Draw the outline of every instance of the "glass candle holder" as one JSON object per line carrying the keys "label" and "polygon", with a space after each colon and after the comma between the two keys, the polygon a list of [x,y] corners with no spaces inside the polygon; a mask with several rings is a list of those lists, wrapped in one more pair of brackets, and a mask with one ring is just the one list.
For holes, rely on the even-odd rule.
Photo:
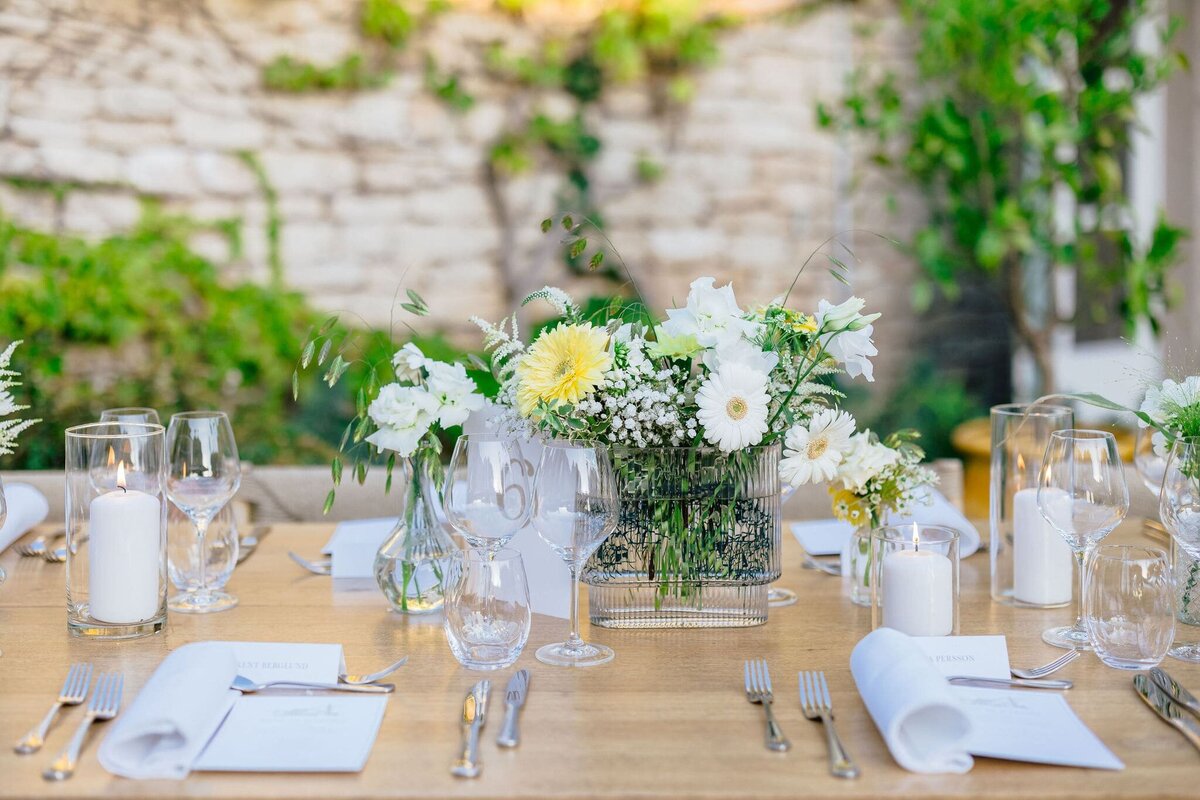
{"label": "glass candle holder", "polygon": [[1062,538],[1043,518],[1037,504],[1038,475],[1050,435],[1053,431],[1073,428],[1073,412],[1069,407],[1052,405],[1007,404],[991,407],[991,457],[989,501],[990,517],[989,549],[991,573],[991,595],[994,601],[1024,607],[1057,607],[1070,604],[1073,594],[1073,561],[1071,551]]}
{"label": "glass candle holder", "polygon": [[959,629],[959,532],[950,528],[915,524],[878,528],[872,534],[870,549],[870,568],[872,599],[872,628],[889,627],[913,636],[941,636],[957,634]]}
{"label": "glass candle holder", "polygon": [[120,639],[144,636],[163,630],[166,619],[166,566],[165,431],[161,425],[124,422],[99,422],[72,427],[66,431],[66,517],[68,630],[75,636]]}

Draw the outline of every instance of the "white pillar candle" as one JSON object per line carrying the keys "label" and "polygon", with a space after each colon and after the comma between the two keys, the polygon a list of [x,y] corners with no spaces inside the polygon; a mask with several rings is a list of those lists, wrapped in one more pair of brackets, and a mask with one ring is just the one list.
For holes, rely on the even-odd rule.
{"label": "white pillar candle", "polygon": [[882,625],[913,636],[943,636],[952,634],[954,608],[952,566],[950,559],[938,552],[916,549],[894,551],[885,556],[882,567]]}
{"label": "white pillar candle", "polygon": [[1071,601],[1073,590],[1073,555],[1062,536],[1045,520],[1038,507],[1037,489],[1030,488],[1017,491],[1013,498],[1013,530],[1014,598],[1021,602],[1039,605],[1063,604]]}
{"label": "white pillar candle", "polygon": [[161,503],[159,499],[141,491],[125,489],[123,462],[118,467],[118,488],[91,500],[89,515],[88,595],[90,617],[102,622],[125,624],[146,621],[156,616],[160,608],[161,590]]}

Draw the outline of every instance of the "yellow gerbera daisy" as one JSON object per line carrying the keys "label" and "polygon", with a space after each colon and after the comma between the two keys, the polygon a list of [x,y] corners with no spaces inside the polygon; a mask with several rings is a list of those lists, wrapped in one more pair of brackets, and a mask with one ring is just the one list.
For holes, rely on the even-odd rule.
{"label": "yellow gerbera daisy", "polygon": [[531,346],[518,365],[517,372],[518,383],[517,396],[518,411],[526,417],[540,401],[555,401],[574,404],[596,388],[611,365],[606,330],[588,324],[560,326],[542,334]]}

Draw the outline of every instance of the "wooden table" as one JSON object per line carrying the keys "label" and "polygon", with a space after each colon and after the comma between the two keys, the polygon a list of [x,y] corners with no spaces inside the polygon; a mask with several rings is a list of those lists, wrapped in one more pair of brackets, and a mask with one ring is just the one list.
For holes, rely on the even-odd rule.
{"label": "wooden table", "polygon": [[[535,648],[565,635],[566,622],[536,616],[528,645],[518,664],[531,670],[531,695],[522,718],[523,742],[515,752],[495,747],[502,706],[495,704],[481,747],[484,774],[478,780],[454,780],[447,771],[459,739],[457,720],[464,692],[483,674],[464,670],[452,659],[437,619],[406,619],[389,612],[380,596],[365,592],[366,603],[332,592],[330,579],[304,574],[285,557],[288,549],[315,555],[330,530],[328,525],[278,526],[229,583],[242,602],[236,609],[210,616],[171,615],[167,634],[132,642],[80,641],[66,632],[63,567],[6,553],[0,560],[10,575],[0,594],[0,797],[382,798],[391,797],[581,798],[888,797],[1195,798],[1200,790],[1200,755],[1145,707],[1132,691],[1130,674],[1107,668],[1090,655],[1062,671],[1077,683],[1068,696],[1075,711],[1128,766],[1121,772],[1070,769],[979,759],[969,775],[918,776],[896,767],[857,695],[848,667],[849,652],[870,627],[869,611],[844,600],[837,579],[800,568],[799,546],[785,533],[783,585],[798,590],[799,604],[773,611],[767,626],[737,631],[619,631],[585,628],[585,636],[614,647],[618,657],[609,665],[586,670],[553,669],[534,660]],[[63,745],[81,712],[73,708],[52,732],[45,752],[19,757],[8,747],[45,713],[71,661],[91,661],[99,668],[124,670],[130,699],[169,650],[188,642],[213,639],[343,643],[350,668],[366,672],[408,653],[412,661],[394,676],[397,687],[366,769],[358,775],[197,774],[182,782],[124,780],[105,773],[97,763],[95,733],[74,779],[53,785],[39,777],[42,768]],[[1060,653],[1040,642],[1041,629],[1068,621],[1069,610],[1019,611],[989,601],[987,555],[983,553],[964,561],[962,634],[1007,633],[1013,663],[1034,666]],[[795,693],[797,669],[826,669],[843,740],[864,768],[862,778],[849,782],[828,777],[823,731],[803,718]],[[794,749],[779,755],[763,748],[763,712],[743,698],[742,660],[750,655],[768,658],[777,690],[776,714]],[[1200,668],[1169,660],[1166,668],[1200,694]],[[1137,526],[1129,523],[1113,539],[1138,539]],[[1200,638],[1200,628],[1183,628],[1181,637]],[[491,675],[502,686],[512,669]]]}

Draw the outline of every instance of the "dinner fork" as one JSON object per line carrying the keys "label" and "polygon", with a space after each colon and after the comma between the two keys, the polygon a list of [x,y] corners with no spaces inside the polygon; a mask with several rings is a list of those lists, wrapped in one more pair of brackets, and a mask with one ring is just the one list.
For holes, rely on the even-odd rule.
{"label": "dinner fork", "polygon": [[41,722],[27,733],[14,747],[14,751],[19,754],[30,754],[36,752],[43,746],[45,737],[52,723],[61,707],[81,704],[87,695],[93,668],[90,663],[76,663],[71,666],[60,690],[59,696]]}
{"label": "dinner fork", "polygon": [[764,659],[746,660],[744,668],[745,680],[745,689],[748,700],[752,703],[761,705],[764,709],[767,725],[766,745],[768,749],[781,752],[790,749],[790,744],[775,720],[772,710],[773,694],[768,667]]}
{"label": "dinner fork", "polygon": [[363,675],[348,674],[345,672],[341,672],[338,677],[339,682],[350,685],[361,685],[372,684],[388,676],[408,662],[408,655],[404,657],[392,664],[376,672]]}
{"label": "dinner fork", "polygon": [[255,551],[259,543],[271,530],[272,526],[268,525],[258,525],[253,528],[248,535],[241,538],[239,542],[239,551],[237,560],[237,564],[240,564],[250,557]]}
{"label": "dinner fork", "polygon": [[30,541],[19,544],[14,547],[15,551],[22,557],[40,557],[44,556],[50,543],[66,535],[64,530],[60,530],[50,534],[43,534],[36,536]]}
{"label": "dinner fork", "polygon": [[1082,651],[1073,650],[1044,665],[1028,669],[1012,667],[1010,670],[1013,676],[1023,679],[1038,679],[1047,676],[1068,664],[1080,656]]}
{"label": "dinner fork", "polygon": [[836,777],[855,778],[860,774],[859,768],[844,748],[836,731],[831,699],[824,671],[801,671],[799,675],[799,692],[802,711],[807,719],[822,722],[825,731],[829,754],[830,773]]}
{"label": "dinner fork", "polygon": [[65,780],[74,774],[80,753],[92,722],[112,720],[119,712],[123,689],[123,673],[109,672],[97,678],[96,685],[84,718],[68,746],[43,772],[43,777],[48,780]]}
{"label": "dinner fork", "polygon": [[310,561],[300,556],[293,551],[289,551],[288,554],[293,561],[308,571],[314,574],[327,576],[331,575],[332,565],[331,559],[327,559],[319,561]]}
{"label": "dinner fork", "polygon": [[67,547],[65,543],[63,545],[52,547],[48,547],[45,551],[43,555],[44,560],[51,563],[62,563],[66,561],[67,557]]}
{"label": "dinner fork", "polygon": [[806,552],[802,554],[804,567],[816,570],[829,575],[841,577],[842,573],[840,564],[834,563],[827,563],[817,560]]}

